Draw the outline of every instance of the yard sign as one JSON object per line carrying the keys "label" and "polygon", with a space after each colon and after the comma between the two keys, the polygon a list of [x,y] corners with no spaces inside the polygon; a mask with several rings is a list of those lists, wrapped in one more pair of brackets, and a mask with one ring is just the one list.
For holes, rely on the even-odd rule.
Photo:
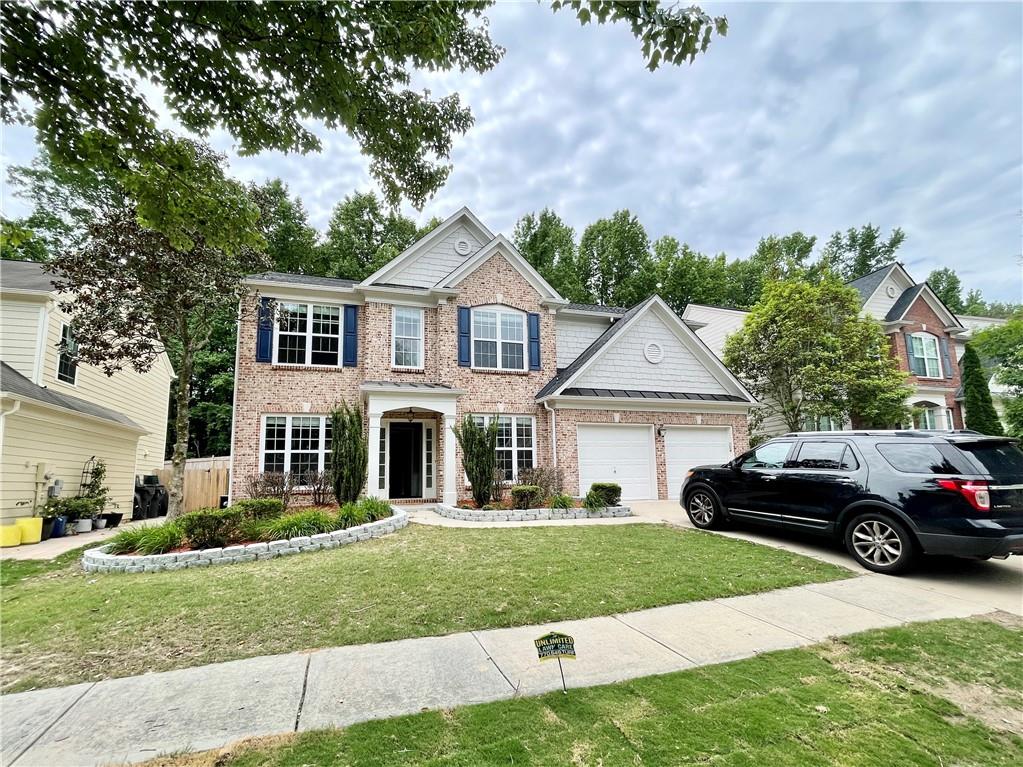
{"label": "yard sign", "polygon": [[567,693],[561,658],[575,659],[574,638],[566,634],[555,632],[550,632],[534,641],[540,661],[557,658],[563,687],[563,691]]}

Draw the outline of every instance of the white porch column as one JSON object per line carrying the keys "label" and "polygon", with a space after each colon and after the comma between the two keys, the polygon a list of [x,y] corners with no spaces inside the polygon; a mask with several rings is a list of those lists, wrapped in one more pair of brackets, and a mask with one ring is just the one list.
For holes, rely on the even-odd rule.
{"label": "white porch column", "polygon": [[457,503],[458,489],[458,484],[460,480],[460,474],[456,468],[456,441],[453,429],[456,423],[456,416],[452,414],[445,414],[443,419],[444,439],[444,487],[442,500],[444,504],[453,506]]}
{"label": "white porch column", "polygon": [[366,492],[368,496],[386,497],[386,494],[381,492],[379,485],[380,476],[379,447],[381,424],[381,413],[370,412],[369,417],[368,442],[368,475]]}

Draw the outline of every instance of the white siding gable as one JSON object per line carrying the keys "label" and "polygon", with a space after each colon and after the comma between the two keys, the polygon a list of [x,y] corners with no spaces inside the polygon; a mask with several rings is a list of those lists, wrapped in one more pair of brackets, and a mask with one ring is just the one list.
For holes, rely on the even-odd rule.
{"label": "white siding gable", "polygon": [[[435,285],[474,254],[479,251],[483,244],[464,226],[458,226],[426,251],[399,270],[387,276],[384,281],[388,283],[420,287],[431,287]],[[463,255],[457,252],[456,245],[461,239],[469,243],[469,252]]]}
{"label": "white siding gable", "polygon": [[[619,336],[612,340],[608,349],[578,378],[571,385],[575,387],[631,389],[663,391],[731,394],[731,390],[725,388],[664,321],[650,312],[639,318]],[[657,343],[663,352],[662,360],[655,364],[647,360],[644,349],[652,342]]]}
{"label": "white siding gable", "polygon": [[686,308],[682,316],[687,320],[705,323],[706,326],[695,331],[697,335],[719,359],[723,357],[723,350],[727,338],[741,328],[748,313],[743,311],[690,304]]}
{"label": "white siding gable", "polygon": [[883,320],[889,311],[904,291],[913,286],[912,282],[906,278],[901,269],[896,268],[891,271],[865,303],[862,310],[862,314],[869,315],[878,320]]}
{"label": "white siding gable", "polygon": [[573,361],[603,333],[610,325],[610,318],[566,318],[559,315],[556,320],[557,346],[557,355],[556,364],[558,368],[565,368]]}
{"label": "white siding gable", "polygon": [[41,363],[41,349],[40,324],[45,318],[45,304],[38,301],[21,300],[11,295],[5,295],[0,304],[0,358],[20,373],[34,382],[38,382]]}

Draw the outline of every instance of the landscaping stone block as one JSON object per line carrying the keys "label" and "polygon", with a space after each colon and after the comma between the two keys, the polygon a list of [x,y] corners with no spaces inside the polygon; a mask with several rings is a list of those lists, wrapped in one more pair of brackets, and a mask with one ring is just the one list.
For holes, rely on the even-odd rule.
{"label": "landscaping stone block", "polygon": [[290,539],[290,546],[295,547],[301,547],[310,543],[310,537],[306,536],[301,536]]}
{"label": "landscaping stone block", "polygon": [[189,551],[187,552],[183,552],[176,555],[176,562],[186,562],[192,561],[199,558],[199,551]]}
{"label": "landscaping stone block", "polygon": [[207,567],[211,564],[211,560],[205,559],[198,559],[187,562],[187,566],[190,568],[199,567]]}
{"label": "landscaping stone block", "polygon": [[247,544],[244,548],[246,553],[257,554],[267,552],[270,544],[263,542]]}
{"label": "landscaping stone block", "polygon": [[331,536],[331,533],[319,533],[310,537],[313,542],[323,543],[330,540]]}
{"label": "landscaping stone block", "polygon": [[222,548],[222,555],[225,557],[236,557],[240,555],[245,552],[245,546],[239,545],[231,546]]}
{"label": "landscaping stone block", "polygon": [[223,548],[212,548],[199,551],[200,559],[207,560],[217,559],[223,556]]}

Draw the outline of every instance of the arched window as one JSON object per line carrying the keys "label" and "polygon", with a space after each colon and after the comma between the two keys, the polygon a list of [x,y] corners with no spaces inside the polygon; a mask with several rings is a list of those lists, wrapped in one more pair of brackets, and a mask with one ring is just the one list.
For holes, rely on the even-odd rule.
{"label": "arched window", "polygon": [[912,334],[909,338],[910,343],[909,356],[912,373],[917,376],[933,378],[942,378],[942,372],[940,360],[938,339],[933,334],[922,332]]}
{"label": "arched window", "polygon": [[918,429],[937,430],[951,429],[950,414],[945,407],[929,401],[921,401],[913,404],[914,413],[913,418],[913,426]]}

